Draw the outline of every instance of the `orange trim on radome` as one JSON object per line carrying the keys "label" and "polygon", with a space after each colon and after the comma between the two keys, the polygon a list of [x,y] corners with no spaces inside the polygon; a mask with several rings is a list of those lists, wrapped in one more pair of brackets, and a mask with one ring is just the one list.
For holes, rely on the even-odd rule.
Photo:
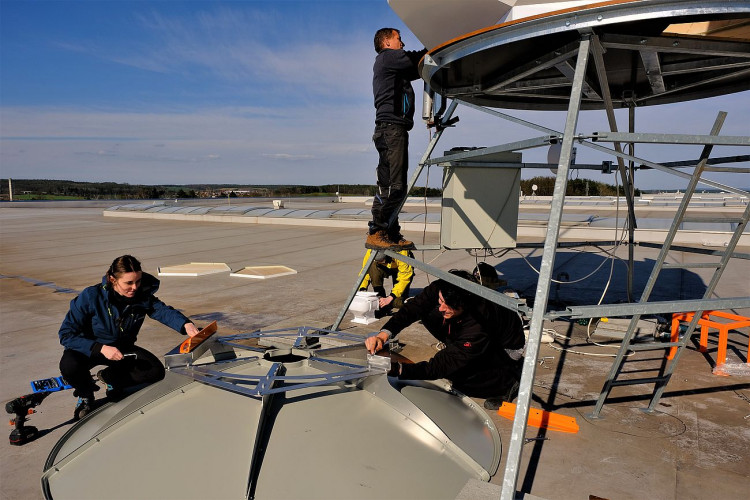
{"label": "orange trim on radome", "polygon": [[470,38],[479,34],[507,27],[513,25],[550,16],[591,9],[604,6],[643,1],[644,0],[611,0],[607,1],[594,3],[578,7],[572,7],[535,15],[500,24],[494,25],[470,32],[459,37],[454,38],[439,45],[429,50],[427,54],[431,55],[436,52],[445,47],[466,39]]}

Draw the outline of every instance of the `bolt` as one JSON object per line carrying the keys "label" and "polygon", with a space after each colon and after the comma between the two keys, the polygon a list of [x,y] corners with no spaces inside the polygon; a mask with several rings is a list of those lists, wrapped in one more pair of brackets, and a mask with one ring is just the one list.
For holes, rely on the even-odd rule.
{"label": "bolt", "polygon": [[532,438],[525,438],[525,443],[528,443],[536,441],[540,441],[549,440],[549,438],[547,437],[534,437]]}

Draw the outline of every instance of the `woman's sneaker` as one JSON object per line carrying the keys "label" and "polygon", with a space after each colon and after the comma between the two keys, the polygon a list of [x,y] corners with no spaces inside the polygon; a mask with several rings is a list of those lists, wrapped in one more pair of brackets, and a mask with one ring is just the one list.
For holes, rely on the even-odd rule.
{"label": "woman's sneaker", "polygon": [[74,411],[74,420],[78,420],[82,418],[93,411],[94,407],[94,400],[93,396],[91,397],[79,397]]}
{"label": "woman's sneaker", "polygon": [[114,387],[106,381],[103,375],[104,370],[99,370],[96,375],[97,379],[103,384],[105,385],[107,398],[111,401],[119,401],[122,397],[123,393],[122,389],[119,389]]}

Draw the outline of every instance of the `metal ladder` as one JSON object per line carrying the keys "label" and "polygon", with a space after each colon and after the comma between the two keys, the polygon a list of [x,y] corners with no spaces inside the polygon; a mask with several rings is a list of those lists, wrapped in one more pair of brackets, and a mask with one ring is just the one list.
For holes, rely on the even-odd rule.
{"label": "metal ladder", "polygon": [[[636,313],[632,318],[593,411],[587,416],[598,419],[603,406],[613,387],[620,386],[653,383],[655,385],[649,406],[644,411],[653,412],[666,387],[676,366],[681,354],[694,331],[703,312],[702,310],[696,312],[684,336],[677,342],[672,342],[641,344],[631,344],[641,315]],[[705,145],[664,243],[639,301],[642,304],[647,302],[662,269],[667,268],[716,268],[702,299],[707,299],[711,297],[725,268],[730,259],[750,217],[750,203],[746,208],[742,216],[737,219],[720,219],[721,222],[736,222],[738,225],[718,263],[677,264],[675,265],[665,264],[665,260],[670,250],[680,224],[684,222],[713,222],[714,220],[706,218],[689,219],[684,217],[689,203],[694,193],[712,149],[712,145]],[[666,366],[661,368],[662,374],[654,377],[618,380],[628,351],[637,351],[656,350],[677,347],[676,354]],[[719,112],[710,135],[718,135],[727,113]]]}

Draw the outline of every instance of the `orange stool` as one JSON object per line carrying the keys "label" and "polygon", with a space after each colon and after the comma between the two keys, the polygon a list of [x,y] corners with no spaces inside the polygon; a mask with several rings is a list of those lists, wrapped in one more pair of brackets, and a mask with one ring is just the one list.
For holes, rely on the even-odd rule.
{"label": "orange stool", "polygon": [[[707,343],[709,328],[718,329],[719,333],[717,359],[716,363],[717,367],[721,365],[725,364],[728,339],[728,331],[735,329],[750,326],[750,318],[721,311],[704,311],[698,321],[701,328],[699,347],[700,352],[707,352]],[[671,341],[676,342],[679,337],[679,326],[680,322],[689,322],[693,320],[695,312],[674,313],[671,328]],[[671,347],[666,359],[672,359],[676,353],[677,347]],[[750,341],[748,347],[748,358],[747,363],[750,364]],[[718,319],[730,320],[730,322],[720,322]],[[718,370],[716,374],[724,374]]]}

